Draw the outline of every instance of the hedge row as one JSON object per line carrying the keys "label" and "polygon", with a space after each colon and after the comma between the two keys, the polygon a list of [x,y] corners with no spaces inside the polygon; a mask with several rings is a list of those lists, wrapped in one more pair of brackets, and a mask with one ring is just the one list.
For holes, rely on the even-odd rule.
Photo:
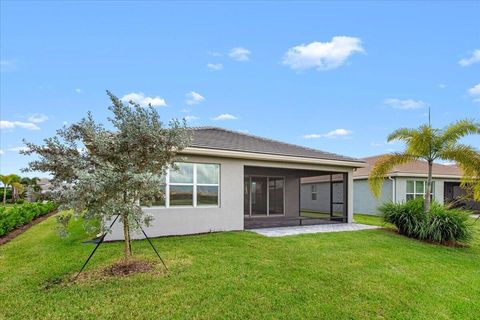
{"label": "hedge row", "polygon": [[56,209],[57,205],[51,202],[44,203],[27,203],[20,205],[15,205],[9,208],[0,207],[0,237],[8,233],[14,229],[23,225],[27,224],[37,217],[42,216]]}

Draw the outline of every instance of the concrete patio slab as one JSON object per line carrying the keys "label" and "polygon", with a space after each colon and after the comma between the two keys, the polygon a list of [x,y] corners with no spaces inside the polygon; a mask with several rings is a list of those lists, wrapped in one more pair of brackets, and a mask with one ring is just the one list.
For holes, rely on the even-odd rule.
{"label": "concrete patio slab", "polygon": [[360,224],[352,223],[344,223],[342,224],[330,224],[316,225],[302,226],[284,227],[268,228],[252,229],[248,231],[254,232],[267,237],[279,237],[297,235],[302,234],[323,233],[340,232],[355,231],[376,229],[381,227],[376,226]]}

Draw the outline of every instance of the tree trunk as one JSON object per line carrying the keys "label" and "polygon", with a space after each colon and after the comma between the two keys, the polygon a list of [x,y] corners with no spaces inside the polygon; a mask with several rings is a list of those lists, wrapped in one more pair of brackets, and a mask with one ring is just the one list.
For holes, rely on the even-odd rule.
{"label": "tree trunk", "polygon": [[12,194],[11,203],[13,204],[15,202],[16,194],[16,188],[12,186]]}
{"label": "tree trunk", "polygon": [[6,205],[6,195],[7,187],[5,183],[4,187],[3,202],[4,205]]}
{"label": "tree trunk", "polygon": [[431,199],[431,195],[432,177],[432,171],[433,163],[432,161],[428,161],[428,175],[426,188],[425,192],[424,205],[424,211],[427,212],[430,210]]}
{"label": "tree trunk", "polygon": [[123,221],[124,239],[124,249],[125,259],[128,259],[132,254],[131,249],[130,234],[129,227],[128,216],[127,214],[123,214],[122,217]]}

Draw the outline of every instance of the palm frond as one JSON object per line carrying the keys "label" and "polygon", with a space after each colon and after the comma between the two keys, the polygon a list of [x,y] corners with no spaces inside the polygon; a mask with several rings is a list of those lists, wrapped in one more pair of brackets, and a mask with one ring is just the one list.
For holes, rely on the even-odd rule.
{"label": "palm frond", "polygon": [[387,141],[390,142],[396,140],[404,141],[407,142],[410,140],[417,130],[413,129],[405,128],[401,128],[396,130],[389,135],[388,134]]}
{"label": "palm frond", "polygon": [[407,145],[406,153],[417,156],[426,160],[433,160],[435,140],[438,132],[427,125],[421,125],[418,129],[413,131],[411,138],[408,142]]}
{"label": "palm frond", "polygon": [[469,145],[461,144],[451,144],[446,146],[443,150],[439,151],[439,155],[442,160],[451,161],[455,161],[459,165],[465,166],[471,168],[476,171],[480,171],[480,155],[479,151],[475,148]]}
{"label": "palm frond", "polygon": [[465,120],[460,120],[450,125],[443,130],[443,134],[441,135],[441,139],[445,143],[450,143],[455,142],[459,139],[467,135],[474,134],[480,134],[480,123],[473,121],[475,120],[463,119]]}
{"label": "palm frond", "polygon": [[464,174],[461,180],[461,187],[467,192],[466,196],[467,200],[470,196],[474,201],[480,201],[480,178],[479,173],[474,171],[470,168],[464,167],[460,165]]}
{"label": "palm frond", "polygon": [[19,182],[13,182],[12,181],[11,186],[17,190],[18,194],[19,194],[23,193],[25,188],[24,188],[23,184],[22,184]]}
{"label": "palm frond", "polygon": [[395,166],[407,163],[419,158],[415,155],[404,153],[392,153],[394,154],[385,155],[379,158],[372,169],[369,178],[369,185],[371,190],[375,197],[379,198],[381,194],[381,190],[384,180],[386,176]]}
{"label": "palm frond", "polygon": [[473,190],[473,197],[475,201],[480,201],[480,154],[477,149],[471,146],[463,144],[450,144],[443,149],[439,154],[442,159],[445,160],[455,161],[462,170],[462,182],[461,180],[462,187]]}

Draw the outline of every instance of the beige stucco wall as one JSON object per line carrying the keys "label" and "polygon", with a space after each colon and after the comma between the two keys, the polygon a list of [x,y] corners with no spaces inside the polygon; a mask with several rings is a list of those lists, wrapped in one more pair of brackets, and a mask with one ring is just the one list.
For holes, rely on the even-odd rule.
{"label": "beige stucco wall", "polygon": [[382,187],[380,198],[376,198],[371,191],[367,179],[358,179],[354,181],[354,190],[353,194],[354,204],[354,209],[353,207],[355,213],[365,214],[376,215],[380,214],[378,207],[385,202],[392,201],[393,180],[385,179]]}
{"label": "beige stucco wall", "polygon": [[[148,236],[155,237],[169,235],[180,235],[221,231],[244,230],[243,192],[244,176],[244,166],[251,166],[290,169],[317,170],[344,172],[349,172],[350,181],[353,170],[349,167],[290,163],[270,161],[245,160],[203,156],[181,156],[180,161],[203,163],[220,163],[220,207],[200,207],[148,208],[144,210],[154,218],[152,225],[144,228]],[[110,234],[106,236],[106,241],[118,240],[123,239],[122,224],[117,222]],[[299,182],[287,181],[286,186],[286,193],[296,191],[297,198],[299,194]],[[351,222],[353,214],[352,207],[352,182],[349,186],[349,222]],[[299,208],[299,203],[292,202],[286,206],[286,212],[293,212]],[[142,232],[134,232],[131,237],[135,239],[143,238]]]}

